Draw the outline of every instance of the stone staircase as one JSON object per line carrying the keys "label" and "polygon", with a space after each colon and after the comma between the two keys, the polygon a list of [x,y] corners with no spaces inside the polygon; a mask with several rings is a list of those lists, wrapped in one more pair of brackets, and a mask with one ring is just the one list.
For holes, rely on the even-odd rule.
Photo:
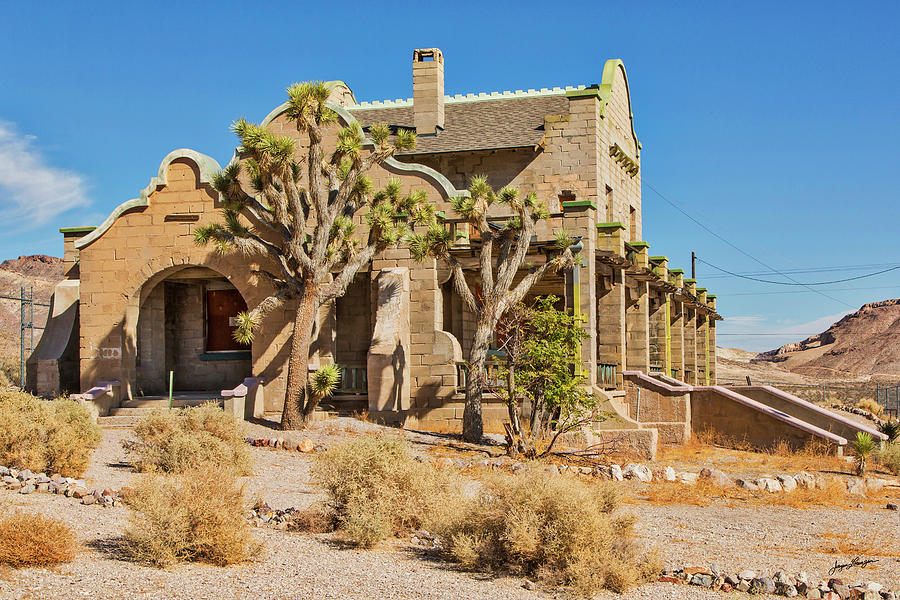
{"label": "stone staircase", "polygon": [[[167,396],[147,396],[124,401],[120,407],[110,409],[108,416],[102,416],[98,418],[98,423],[101,427],[119,429],[132,428],[143,418],[155,410],[164,410],[169,408],[169,400]],[[216,402],[221,407],[223,403],[222,397],[210,392],[190,393],[174,394],[172,401],[172,409],[190,406],[198,406],[208,402]]]}

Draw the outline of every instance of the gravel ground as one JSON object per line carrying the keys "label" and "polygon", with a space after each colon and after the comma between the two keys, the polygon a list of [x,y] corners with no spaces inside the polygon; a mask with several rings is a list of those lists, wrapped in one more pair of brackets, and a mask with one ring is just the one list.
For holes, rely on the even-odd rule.
{"label": "gravel ground", "polygon": [[[191,564],[164,571],[119,559],[116,550],[128,516],[128,509],[81,505],[76,500],[48,494],[23,495],[0,489],[0,503],[52,515],[72,524],[84,548],[74,562],[55,569],[0,570],[0,599],[61,598],[264,598],[463,598],[500,600],[508,598],[560,598],[560,592],[525,590],[520,579],[458,572],[450,565],[424,557],[401,541],[374,551],[347,550],[327,535],[315,536],[259,528],[256,533],[264,546],[264,554],[251,563],[227,568]],[[868,531],[896,544],[900,535],[900,514],[881,509],[831,510],[802,510],[782,507],[670,506],[638,502],[627,507],[639,516],[637,532],[648,544],[658,546],[669,565],[702,566],[716,563],[726,572],[749,568],[771,575],[776,570],[807,571],[812,579],[824,577],[836,557],[815,552],[816,537],[824,532]],[[260,497],[276,508],[305,506],[322,496],[309,480],[310,455],[253,447],[256,475],[245,479],[248,498]],[[129,435],[128,430],[105,430],[102,444],[95,452],[86,478],[92,486],[120,488],[136,477],[124,462],[121,441]],[[600,598],[709,599],[722,595],[695,587],[656,583],[642,586],[621,597],[605,592]],[[378,426],[345,420],[318,424],[302,435],[327,446],[338,438],[365,433]],[[875,580],[892,587],[900,583],[900,557],[880,557],[874,566],[845,574],[848,581]],[[276,433],[253,424],[250,434],[280,436]]]}

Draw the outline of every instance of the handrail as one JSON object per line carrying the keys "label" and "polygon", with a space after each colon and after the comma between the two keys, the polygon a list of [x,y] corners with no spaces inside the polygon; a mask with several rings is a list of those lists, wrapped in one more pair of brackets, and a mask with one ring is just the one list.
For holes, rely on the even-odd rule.
{"label": "handrail", "polygon": [[638,370],[628,370],[623,372],[623,376],[636,379],[644,383],[649,386],[653,386],[661,388],[666,391],[677,393],[691,392],[694,388],[687,384],[675,386],[655,378],[649,376]]}

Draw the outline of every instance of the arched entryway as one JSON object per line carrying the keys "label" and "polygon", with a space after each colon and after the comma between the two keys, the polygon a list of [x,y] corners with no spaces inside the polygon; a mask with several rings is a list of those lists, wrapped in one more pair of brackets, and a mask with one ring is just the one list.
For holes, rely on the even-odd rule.
{"label": "arched entryway", "polygon": [[246,299],[224,275],[207,267],[185,266],[161,277],[151,279],[142,288],[136,330],[135,383],[134,396],[162,395],[168,392],[170,372],[174,375],[174,390],[180,392],[213,392],[234,387],[252,374],[251,346],[237,343],[232,336],[236,326],[236,314],[247,310]]}

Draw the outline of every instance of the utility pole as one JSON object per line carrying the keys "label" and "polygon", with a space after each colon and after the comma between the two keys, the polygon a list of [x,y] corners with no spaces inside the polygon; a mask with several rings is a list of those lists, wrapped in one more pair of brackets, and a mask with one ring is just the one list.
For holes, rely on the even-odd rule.
{"label": "utility pole", "polygon": [[694,251],[692,251],[691,254],[691,277],[692,279],[696,279],[696,255]]}

